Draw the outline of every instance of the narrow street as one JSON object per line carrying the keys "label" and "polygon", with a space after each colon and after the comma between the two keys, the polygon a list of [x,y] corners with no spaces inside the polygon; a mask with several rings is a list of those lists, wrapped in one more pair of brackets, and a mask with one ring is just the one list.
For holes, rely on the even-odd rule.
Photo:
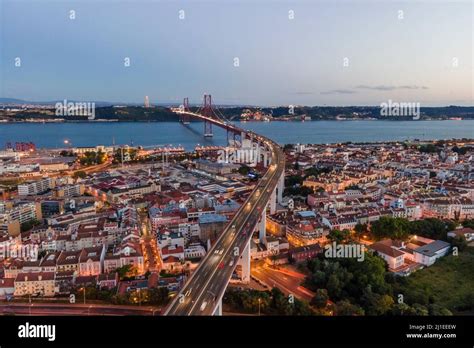
{"label": "narrow street", "polygon": [[139,210],[139,220],[140,228],[142,236],[141,238],[142,248],[145,264],[145,271],[156,272],[161,272],[162,264],[158,250],[156,238],[153,235],[151,229],[151,225],[146,211]]}

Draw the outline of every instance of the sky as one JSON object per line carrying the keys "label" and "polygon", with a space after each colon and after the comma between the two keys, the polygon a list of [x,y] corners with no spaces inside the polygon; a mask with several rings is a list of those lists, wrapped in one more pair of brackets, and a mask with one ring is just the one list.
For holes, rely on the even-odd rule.
{"label": "sky", "polygon": [[422,106],[473,105],[474,10],[472,1],[432,0],[397,1],[387,0],[329,0],[325,1],[229,0],[158,1],[154,0],[0,0],[0,97],[34,101],[63,100],[105,101],[129,103],[142,103],[146,94],[152,103],[180,103],[183,97],[189,97],[191,103],[201,103],[203,93],[210,93],[217,104],[286,105],[378,105],[389,100],[401,102],[419,102]]}

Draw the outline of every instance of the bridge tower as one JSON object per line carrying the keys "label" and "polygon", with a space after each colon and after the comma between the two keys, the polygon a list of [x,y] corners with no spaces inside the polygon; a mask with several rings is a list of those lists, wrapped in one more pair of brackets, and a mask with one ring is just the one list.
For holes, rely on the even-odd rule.
{"label": "bridge tower", "polygon": [[[214,118],[214,113],[212,107],[212,98],[210,94],[204,94],[204,105],[201,111],[201,115],[202,115],[209,118]],[[207,137],[211,137],[213,136],[212,127],[212,123],[208,122],[209,121],[204,121],[204,136]]]}

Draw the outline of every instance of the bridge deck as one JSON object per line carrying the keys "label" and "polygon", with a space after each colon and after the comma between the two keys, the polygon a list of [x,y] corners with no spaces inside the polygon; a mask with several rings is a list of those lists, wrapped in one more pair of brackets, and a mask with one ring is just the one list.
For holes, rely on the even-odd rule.
{"label": "bridge deck", "polygon": [[[262,212],[266,207],[284,171],[285,163],[284,155],[280,147],[269,139],[261,136],[255,135],[258,139],[266,144],[271,152],[271,165],[257,186],[224,230],[219,238],[178,294],[166,310],[165,315],[212,315],[225,290],[240,257],[248,244]],[[211,122],[226,129],[231,127],[233,132],[244,132],[246,131],[235,126],[195,114],[191,114],[190,116]],[[238,256],[234,254],[238,249]]]}

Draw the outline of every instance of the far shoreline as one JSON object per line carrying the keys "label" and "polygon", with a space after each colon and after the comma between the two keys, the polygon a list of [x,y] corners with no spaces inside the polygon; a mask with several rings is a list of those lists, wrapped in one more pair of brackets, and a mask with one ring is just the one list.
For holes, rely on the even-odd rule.
{"label": "far shoreline", "polygon": [[[391,119],[366,118],[364,119],[321,119],[309,120],[285,119],[276,119],[269,121],[258,121],[252,120],[246,121],[240,120],[230,121],[228,122],[249,123],[260,123],[265,124],[275,122],[291,122],[295,123],[316,122],[326,121],[341,122],[354,122],[367,121],[390,122],[405,122],[410,121],[417,122],[424,121],[422,122],[441,121],[474,121],[474,118],[450,119],[441,118],[439,119],[421,119],[417,120],[409,119],[399,119],[395,118]],[[145,120],[141,119],[133,120],[108,119],[86,120],[73,120],[42,119],[38,120],[32,121],[22,120],[0,120],[0,124],[51,124],[74,123],[90,123],[92,124],[97,123],[179,123],[179,120],[174,121],[170,120]],[[199,121],[191,121],[191,123],[202,123]]]}

